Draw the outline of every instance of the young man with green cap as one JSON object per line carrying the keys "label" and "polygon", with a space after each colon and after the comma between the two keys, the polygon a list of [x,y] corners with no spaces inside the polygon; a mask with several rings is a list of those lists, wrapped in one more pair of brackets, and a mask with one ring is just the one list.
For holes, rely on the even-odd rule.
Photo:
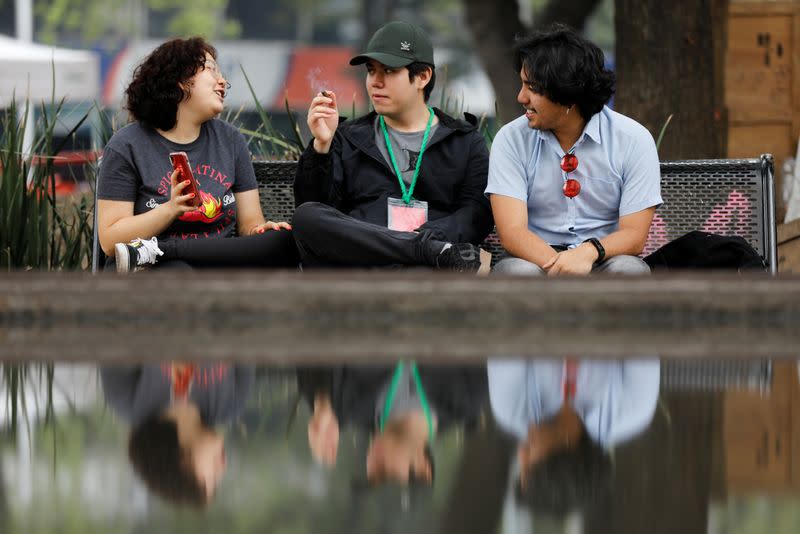
{"label": "young man with green cap", "polygon": [[314,138],[300,158],[294,186],[296,208],[292,229],[305,267],[345,267],[426,266],[464,272],[477,271],[481,265],[480,243],[494,227],[490,206],[484,195],[488,170],[488,151],[483,138],[475,129],[476,118],[465,113],[466,121],[458,120],[426,104],[435,83],[433,48],[427,33],[407,22],[391,22],[378,30],[367,45],[367,50],[350,61],[351,65],[366,65],[366,86],[374,111],[362,117],[344,123],[339,117],[335,92],[321,91],[311,102],[307,122]]}

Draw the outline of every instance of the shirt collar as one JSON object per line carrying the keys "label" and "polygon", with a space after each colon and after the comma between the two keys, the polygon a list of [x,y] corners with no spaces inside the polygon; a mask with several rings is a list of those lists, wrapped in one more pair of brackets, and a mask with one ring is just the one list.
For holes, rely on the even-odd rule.
{"label": "shirt collar", "polygon": [[[586,125],[582,133],[575,145],[577,148],[583,141],[584,137],[587,137],[591,139],[599,145],[601,145],[600,122],[601,118],[600,117],[601,113],[595,113]],[[564,151],[560,147],[557,139],[551,130],[544,131],[540,131],[539,138],[540,142],[548,142],[559,155]]]}
{"label": "shirt collar", "polygon": [[598,144],[602,144],[601,142],[600,127],[600,117],[601,113],[595,113],[586,125],[583,132],[583,135],[587,136],[591,139]]}

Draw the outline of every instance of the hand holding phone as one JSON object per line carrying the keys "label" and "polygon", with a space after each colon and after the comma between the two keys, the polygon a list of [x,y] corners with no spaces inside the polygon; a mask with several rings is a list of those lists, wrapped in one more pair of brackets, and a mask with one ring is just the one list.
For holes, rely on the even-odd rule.
{"label": "hand holding phone", "polygon": [[192,193],[195,195],[189,201],[192,206],[199,206],[201,202],[199,191],[199,187],[191,169],[187,154],[184,152],[172,152],[169,156],[174,170],[179,170],[179,181],[189,181],[188,185],[183,190],[182,194],[188,194]]}

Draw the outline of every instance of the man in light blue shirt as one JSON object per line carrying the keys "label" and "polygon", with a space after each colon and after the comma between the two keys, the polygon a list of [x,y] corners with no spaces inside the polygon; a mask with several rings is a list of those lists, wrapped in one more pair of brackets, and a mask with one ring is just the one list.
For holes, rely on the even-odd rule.
{"label": "man in light blue shirt", "polygon": [[567,27],[558,25],[518,42],[515,48],[515,61],[522,85],[517,99],[524,107],[525,115],[504,126],[497,135],[491,149],[487,194],[490,198],[499,237],[510,257],[501,260],[495,268],[496,272],[516,274],[583,275],[594,271],[635,274],[649,273],[649,268],[638,256],[644,247],[655,210],[662,201],[660,194],[660,168],[655,144],[649,132],[635,121],[611,110],[605,105],[614,92],[615,75],[603,67],[603,51]]}
{"label": "man in light blue shirt", "polygon": [[584,360],[543,360],[527,361],[514,359],[494,358],[488,361],[487,370],[491,408],[498,426],[519,441],[517,456],[520,468],[520,482],[523,490],[527,479],[535,474],[538,467],[557,455],[575,456],[587,452],[584,438],[606,451],[634,438],[646,430],[652,420],[656,410],[660,387],[660,363],[658,359],[606,361]]}

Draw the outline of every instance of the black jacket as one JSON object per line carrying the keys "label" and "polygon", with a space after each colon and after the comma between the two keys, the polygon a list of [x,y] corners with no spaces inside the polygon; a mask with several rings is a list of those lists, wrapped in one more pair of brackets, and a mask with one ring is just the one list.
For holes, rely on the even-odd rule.
{"label": "black jacket", "polygon": [[[489,153],[484,139],[471,123],[455,119],[435,109],[440,122],[425,151],[413,198],[428,202],[428,222],[420,228],[430,231],[433,237],[443,241],[480,243],[491,231],[494,225],[490,205],[484,194],[487,184]],[[396,176],[376,146],[374,124],[376,113],[372,112],[357,119],[340,123],[333,140],[330,153],[322,155],[314,151],[312,142],[300,158],[294,184],[294,194],[296,206],[312,201],[327,204],[357,219],[383,226],[387,226],[387,197],[401,198],[402,193]],[[466,118],[475,122],[474,117],[465,114]]]}
{"label": "black jacket", "polygon": [[[376,426],[375,408],[378,397],[384,384],[392,377],[395,366],[364,366],[297,368],[298,392],[312,408],[314,396],[318,393],[330,394],[331,405],[341,426],[350,425],[371,432]],[[485,367],[465,367],[421,365],[418,370],[429,403],[437,415],[439,429],[444,430],[452,425],[462,425],[467,428],[475,427],[482,410],[488,405],[488,385]]]}

